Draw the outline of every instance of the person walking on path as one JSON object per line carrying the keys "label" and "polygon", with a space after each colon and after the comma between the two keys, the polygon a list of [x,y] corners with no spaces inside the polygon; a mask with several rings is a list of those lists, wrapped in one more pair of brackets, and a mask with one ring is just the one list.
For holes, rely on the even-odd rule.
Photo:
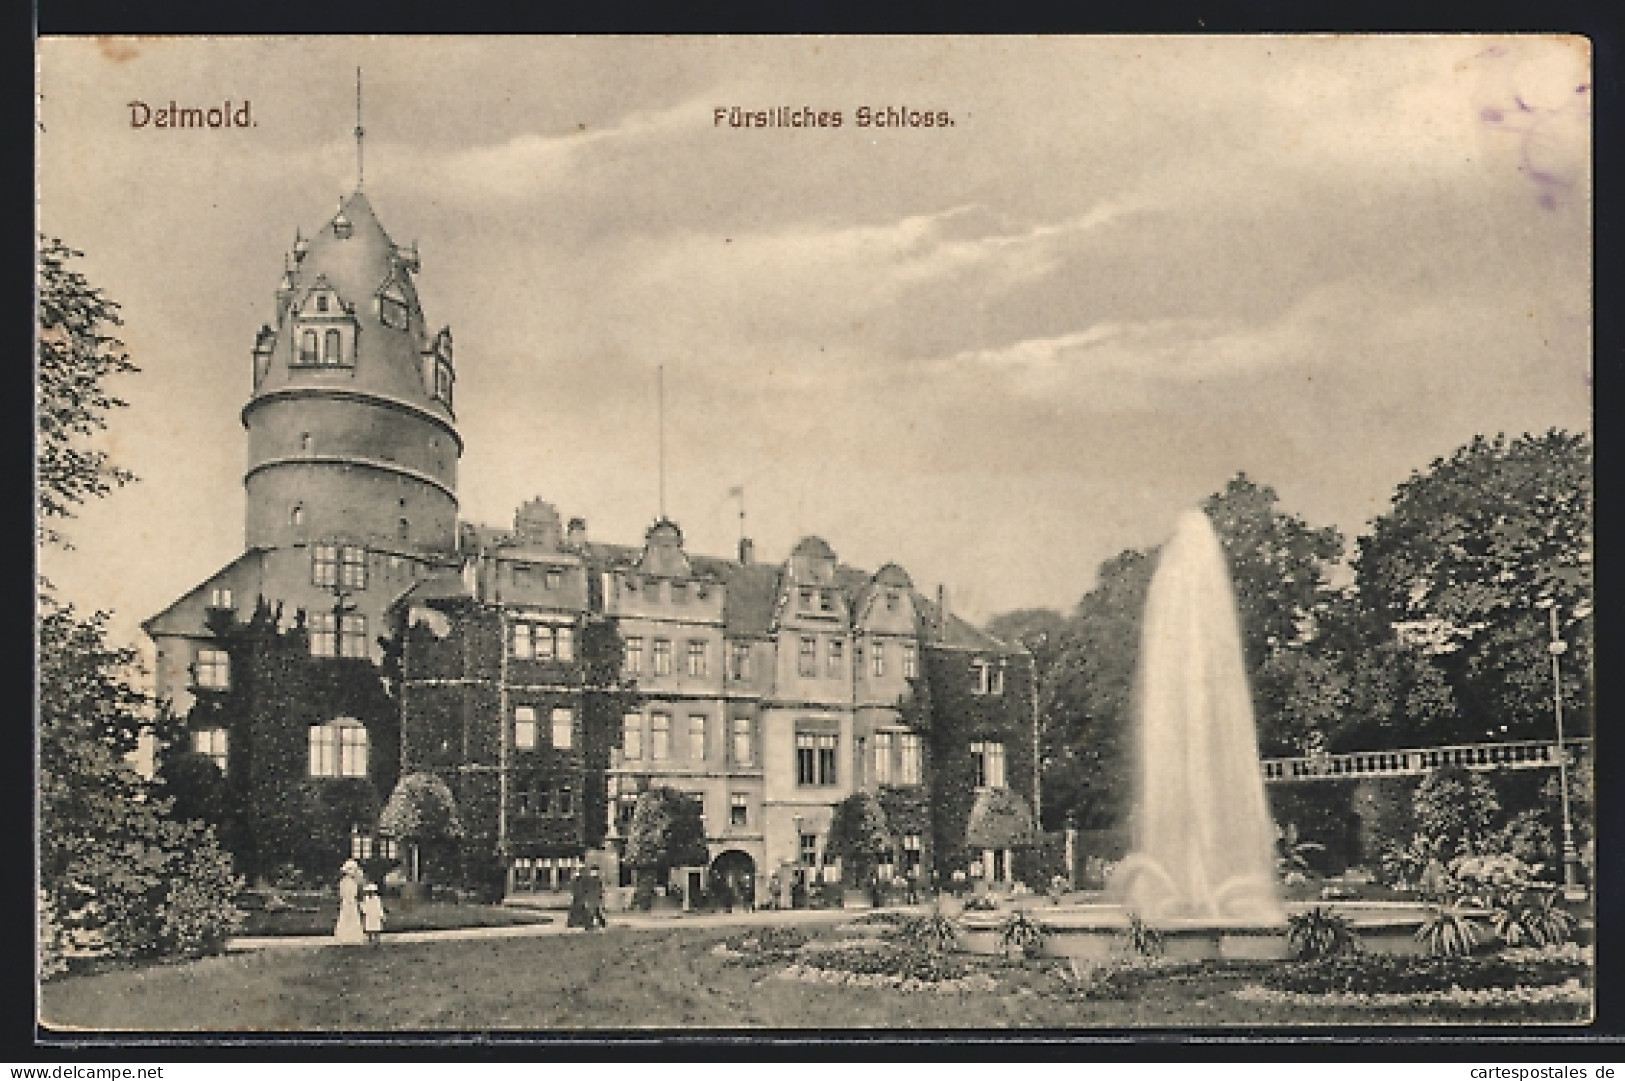
{"label": "person walking on path", "polygon": [[593,922],[593,912],[589,905],[588,895],[590,874],[583,874],[574,879],[571,889],[571,903],[567,919],[567,927],[589,930]]}
{"label": "person walking on path", "polygon": [[363,889],[360,911],[363,930],[368,941],[375,946],[381,942],[381,935],[385,921],[385,913],[377,884],[367,883]]}
{"label": "person walking on path", "polygon": [[584,897],[588,913],[588,930],[607,927],[607,919],[605,911],[605,891],[604,884],[599,868],[594,864],[587,869]]}
{"label": "person walking on path", "polygon": [[360,866],[353,858],[343,864],[338,884],[339,908],[333,936],[338,942],[345,944],[359,944],[366,940],[362,924],[359,896],[364,874]]}

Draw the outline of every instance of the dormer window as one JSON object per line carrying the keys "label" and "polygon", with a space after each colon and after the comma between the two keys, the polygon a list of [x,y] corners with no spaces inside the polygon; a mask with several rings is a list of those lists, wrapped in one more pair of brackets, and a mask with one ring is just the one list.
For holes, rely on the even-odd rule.
{"label": "dormer window", "polygon": [[328,313],[330,304],[329,297],[325,294],[318,294],[316,298],[316,310],[321,313]]}
{"label": "dormer window", "polygon": [[319,362],[318,345],[318,339],[316,331],[307,329],[302,332],[300,342],[300,364],[305,365],[315,365]]}
{"label": "dormer window", "polygon": [[388,327],[395,329],[406,329],[408,325],[409,309],[403,298],[388,294],[381,294],[378,299],[380,320]]}
{"label": "dormer window", "polygon": [[437,362],[435,368],[435,379],[433,396],[441,401],[450,408],[452,404],[453,382],[454,377],[450,365],[444,362]]}
{"label": "dormer window", "polygon": [[329,329],[325,331],[322,359],[322,363],[329,365],[343,365],[344,359],[342,337],[338,329]]}

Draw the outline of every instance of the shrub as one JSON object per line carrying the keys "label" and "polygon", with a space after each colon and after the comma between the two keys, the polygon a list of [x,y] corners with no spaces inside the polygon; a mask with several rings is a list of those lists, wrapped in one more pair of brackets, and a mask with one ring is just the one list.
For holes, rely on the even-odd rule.
{"label": "shrub", "polygon": [[928,951],[943,952],[953,949],[957,943],[959,933],[957,925],[936,908],[930,915],[924,917],[906,916],[906,922],[900,924],[897,937],[904,942]]}
{"label": "shrub", "polygon": [[180,856],[175,872],[167,884],[165,897],[159,911],[158,945],[161,952],[189,957],[221,952],[227,938],[241,928],[244,915],[233,899],[243,884],[233,875],[231,857],[213,845],[188,849]]}
{"label": "shrub", "polygon": [[1562,944],[1572,938],[1577,927],[1577,919],[1563,907],[1560,889],[1536,890],[1520,890],[1504,905],[1495,908],[1491,914],[1491,925],[1498,936],[1509,946],[1545,946]]}
{"label": "shrub", "polygon": [[1434,908],[1415,933],[1416,939],[1424,943],[1429,957],[1461,956],[1469,954],[1479,942],[1479,929],[1471,918],[1452,908],[1440,906]]}
{"label": "shrub", "polygon": [[1294,960],[1316,960],[1358,953],[1361,948],[1359,939],[1347,918],[1326,908],[1318,906],[1289,916],[1287,939],[1289,954]]}
{"label": "shrub", "polygon": [[1029,917],[1026,913],[1018,910],[1010,914],[1002,923],[999,928],[1000,941],[1005,950],[1019,950],[1025,957],[1034,958],[1041,952],[1045,938],[1045,930],[1043,926]]}

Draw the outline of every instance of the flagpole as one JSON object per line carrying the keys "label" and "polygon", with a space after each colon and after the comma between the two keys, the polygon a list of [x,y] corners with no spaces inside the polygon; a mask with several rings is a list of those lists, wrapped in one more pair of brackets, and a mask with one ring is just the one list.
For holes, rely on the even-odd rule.
{"label": "flagpole", "polygon": [[664,521],[666,517],[665,492],[664,416],[663,364],[657,367],[658,453],[659,457],[658,472],[658,494],[659,518]]}

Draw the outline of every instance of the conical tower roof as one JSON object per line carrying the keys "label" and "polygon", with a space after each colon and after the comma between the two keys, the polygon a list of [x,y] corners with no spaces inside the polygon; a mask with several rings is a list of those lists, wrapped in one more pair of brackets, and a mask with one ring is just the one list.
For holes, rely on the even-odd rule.
{"label": "conical tower roof", "polygon": [[[452,410],[432,392],[421,357],[433,344],[411,276],[417,265],[416,251],[398,248],[379,221],[366,195],[358,190],[341,200],[337,214],[304,242],[306,248],[287,276],[276,328],[275,359],[255,389],[255,398],[302,386],[334,386],[384,396],[425,408],[450,422]],[[336,307],[355,322],[354,364],[341,368],[313,368],[296,364],[301,318],[314,317],[316,296],[324,291],[337,298]],[[385,305],[394,314],[386,320]]]}

